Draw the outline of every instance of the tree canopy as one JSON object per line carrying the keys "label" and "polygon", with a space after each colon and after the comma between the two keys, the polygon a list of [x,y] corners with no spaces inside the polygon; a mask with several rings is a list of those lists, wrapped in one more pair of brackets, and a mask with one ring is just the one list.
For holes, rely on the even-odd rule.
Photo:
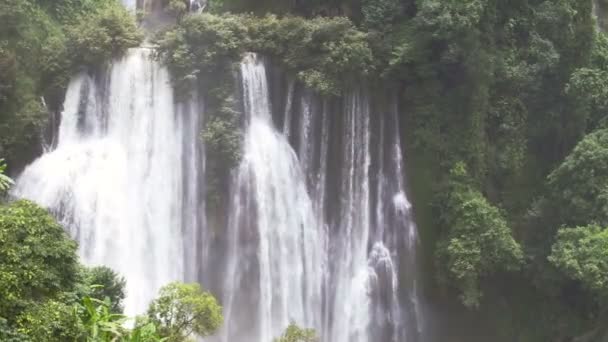
{"label": "tree canopy", "polygon": [[199,284],[191,284],[171,283],[161,289],[158,298],[151,303],[147,314],[149,319],[158,327],[160,335],[167,338],[167,341],[184,341],[188,338],[194,335],[202,337],[208,336],[214,333],[223,323],[222,310],[214,297],[210,294],[202,290]]}

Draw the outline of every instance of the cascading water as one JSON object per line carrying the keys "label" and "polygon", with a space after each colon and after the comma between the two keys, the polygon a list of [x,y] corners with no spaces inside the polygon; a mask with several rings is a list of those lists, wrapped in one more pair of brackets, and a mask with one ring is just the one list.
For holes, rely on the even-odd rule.
{"label": "cascading water", "polygon": [[[274,128],[264,62],[250,54],[241,65],[246,126],[243,160],[234,177],[227,235],[228,243],[223,290],[226,324],[221,335],[223,341],[269,341],[278,336],[290,321],[315,329],[324,341],[370,341],[419,342],[422,331],[421,317],[416,290],[416,270],[415,253],[417,238],[403,179],[403,164],[396,106],[386,114],[372,115],[365,91],[352,91],[339,109],[289,80],[284,104],[280,108],[284,115],[280,131]],[[378,136],[375,146],[372,142],[372,131]]]}
{"label": "cascading water", "polygon": [[[375,312],[371,330],[374,335],[374,340],[391,341],[418,341],[423,334],[422,315],[417,290],[416,246],[418,242],[417,229],[413,219],[412,208],[405,191],[402,151],[399,129],[398,110],[394,103],[389,112],[379,118],[379,137],[377,147],[377,165],[375,191],[374,231],[370,241],[373,245],[369,258],[371,272]],[[399,264],[406,273],[399,278]],[[402,304],[399,296],[401,292],[405,295]]]}
{"label": "cascading water", "polygon": [[199,129],[198,106],[196,96],[176,106],[167,70],[152,60],[149,48],[131,49],[123,59],[114,62],[106,75],[95,78],[83,73],[75,77],[69,85],[62,114],[57,146],[27,167],[18,180],[13,192],[15,196],[27,198],[51,209],[78,242],[80,255],[86,264],[109,266],[127,278],[125,310],[129,316],[142,313],[159,288],[169,282],[194,278],[195,265],[188,262],[196,259],[197,232],[202,220],[200,216],[202,201],[199,196],[202,151],[197,138]]}
{"label": "cascading water", "polygon": [[232,206],[228,230],[228,266],[224,290],[225,320],[224,341],[270,341],[281,333],[291,320],[313,327],[320,326],[320,316],[316,314],[322,303],[323,268],[325,263],[323,235],[316,223],[311,200],[307,192],[304,176],[295,153],[284,136],[273,128],[264,64],[254,55],[249,55],[242,64],[244,104],[247,121],[243,161],[239,167],[234,181]]}
{"label": "cascading water", "polygon": [[[417,292],[416,261],[417,233],[406,194],[397,105],[384,113],[374,113],[366,90],[353,90],[341,100],[323,99],[293,80],[287,82],[286,98],[279,105],[280,115],[272,115],[271,100],[264,62],[255,55],[248,55],[241,64],[241,73],[245,128],[242,163],[233,171],[226,227],[207,228],[203,195],[204,151],[199,141],[201,104],[195,88],[187,101],[176,101],[166,70],[151,59],[150,49],[133,49],[122,59],[114,62],[107,74],[93,76],[83,73],[73,79],[67,93],[55,146],[24,170],[12,192],[15,196],[28,198],[52,210],[79,243],[82,259],[89,265],[108,265],[127,278],[126,315],[140,314],[162,285],[175,280],[219,282],[218,294],[224,308],[225,324],[216,339],[228,342],[271,342],[291,322],[317,330],[322,341],[343,342],[422,342],[423,324]],[[272,118],[283,117],[278,130]],[[218,241],[224,249],[209,245]]]}

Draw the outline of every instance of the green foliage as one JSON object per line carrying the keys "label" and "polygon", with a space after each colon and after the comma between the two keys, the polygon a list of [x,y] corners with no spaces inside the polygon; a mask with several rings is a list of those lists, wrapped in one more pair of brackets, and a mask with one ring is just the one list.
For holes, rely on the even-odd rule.
{"label": "green foliage", "polygon": [[267,16],[259,20],[255,19],[250,22],[251,39],[252,43],[248,50],[270,55],[285,65],[288,70],[296,74],[304,84],[322,94],[329,95],[335,95],[340,94],[342,90],[347,89],[347,85],[370,72],[369,66],[372,60],[372,53],[367,41],[367,35],[355,27],[349,19],[342,17],[329,18],[319,17],[308,20],[297,17],[279,18],[272,16]]}
{"label": "green foliage", "polygon": [[13,328],[8,324],[6,319],[0,317],[0,340],[6,342],[29,342],[28,337],[24,335],[19,333]]}
{"label": "green foliage", "polygon": [[107,300],[111,303],[110,308],[111,312],[116,313],[122,313],[122,302],[125,297],[126,280],[111,269],[105,266],[98,266],[96,267],[83,269],[81,277],[80,284],[83,290],[85,296],[102,300]]}
{"label": "green foliage", "polygon": [[312,329],[303,329],[299,327],[294,323],[291,323],[286,329],[282,336],[273,340],[273,342],[318,342],[315,331]]}
{"label": "green foliage", "polygon": [[576,102],[576,108],[575,117],[573,117],[583,129],[594,128],[605,125],[604,121],[608,104],[608,96],[606,78],[608,75],[608,70],[582,68],[577,70],[573,73],[567,88],[568,95]]}
{"label": "green foliage", "polygon": [[6,157],[10,167],[18,167],[23,163],[20,159],[29,157],[36,152],[43,120],[45,115],[40,96],[51,92],[56,80],[61,79],[61,72],[66,68],[61,59],[66,49],[59,46],[64,39],[61,27],[46,13],[29,1],[22,0],[0,2],[0,75],[0,144],[0,154]]}
{"label": "green foliage", "polygon": [[167,340],[166,338],[161,338],[155,325],[144,318],[138,318],[135,326],[128,334],[125,342],[163,342]]}
{"label": "green foliage", "polygon": [[221,17],[209,14],[187,16],[178,26],[163,33],[157,39],[158,53],[171,70],[173,79],[176,86],[181,89],[187,88],[196,77],[201,73],[205,76],[218,72],[230,70],[232,63],[239,61],[241,54],[244,50],[242,43],[246,38],[246,29],[241,17],[233,16]]}
{"label": "green foliage", "polygon": [[187,13],[188,9],[188,4],[183,0],[170,0],[168,4],[165,9],[167,11],[172,15],[179,21]]}
{"label": "green foliage", "polygon": [[126,318],[120,314],[112,313],[110,309],[111,304],[108,299],[104,301],[88,297],[84,297],[81,304],[77,306],[78,315],[81,317],[85,332],[86,337],[86,341],[114,341],[122,337],[126,333],[123,324]]}
{"label": "green foliage", "polygon": [[33,341],[61,342],[64,341],[76,341],[81,339],[84,332],[84,328],[81,323],[74,310],[73,306],[53,299],[40,303],[32,303],[24,312],[20,314],[17,320],[18,331],[27,336]]}
{"label": "green foliage", "polygon": [[96,66],[115,57],[119,56],[129,48],[138,46],[142,40],[143,36],[136,26],[134,18],[124,9],[120,3],[113,1],[101,7],[96,11],[80,18],[75,25],[69,27],[67,33],[69,54],[73,61],[73,64],[80,65],[89,65]]}
{"label": "green foliage", "polygon": [[364,18],[363,23],[368,28],[383,31],[387,30],[390,26],[403,12],[403,2],[395,0],[362,0],[361,10]]}
{"label": "green foliage", "polygon": [[442,208],[441,219],[447,230],[438,242],[437,255],[439,266],[443,277],[451,280],[450,284],[456,287],[461,293],[461,299],[465,306],[472,307],[479,306],[482,293],[479,282],[486,276],[500,272],[518,270],[522,262],[523,254],[521,248],[511,235],[511,231],[502,213],[488,202],[483,196],[469,184],[465,166],[461,163],[455,166],[451,173],[451,180],[445,196],[442,200]]}
{"label": "green foliage", "polygon": [[55,295],[62,291],[68,291],[74,288],[77,269],[76,245],[66,234],[63,229],[47,211],[28,201],[17,201],[5,206],[0,207],[0,258],[0,316],[9,320],[13,319],[33,301],[42,300]]}
{"label": "green foliage", "polygon": [[604,33],[597,33],[594,46],[592,52],[591,65],[574,70],[566,87],[566,92],[568,96],[573,104],[571,119],[578,125],[580,132],[591,131],[599,127],[606,127],[606,111],[608,108],[608,95],[605,90],[607,85],[605,81],[608,71],[608,39]]}
{"label": "green foliage", "polygon": [[207,123],[202,136],[210,153],[216,154],[225,160],[221,163],[229,168],[237,165],[240,158],[240,145],[241,139],[240,132],[238,128],[238,113],[234,111],[230,106],[234,102],[229,99],[226,106],[221,108],[221,113],[215,116]]}
{"label": "green foliage", "polygon": [[[324,95],[338,95],[352,84],[365,83],[379,87],[378,92],[397,94],[406,114],[402,117],[409,156],[421,162],[413,167],[432,174],[422,192],[434,192],[439,201],[439,219],[434,220],[432,209],[425,200],[414,198],[421,232],[430,237],[424,244],[436,244],[437,267],[447,285],[457,288],[466,306],[479,306],[482,291],[489,307],[499,301],[501,314],[514,308],[503,303],[503,295],[519,298],[518,289],[532,287],[548,304],[537,312],[554,317],[535,328],[542,340],[559,339],[578,334],[571,321],[579,322],[590,310],[584,308],[553,313],[553,308],[570,307],[569,299],[559,293],[568,293],[583,306],[591,300],[562,281],[565,275],[596,295],[604,291],[604,231],[594,226],[556,231],[559,226],[608,225],[606,213],[604,139],[606,125],[608,64],[608,38],[594,31],[590,0],[524,1],[471,0],[453,1],[427,0],[322,0],[300,1],[262,0],[210,0],[210,11],[232,10],[262,14],[183,15],[184,2],[173,0],[173,13],[181,21],[158,36],[159,56],[169,67],[179,94],[188,94],[195,80],[205,89],[206,121],[202,134],[208,150],[208,191],[220,197],[227,187],[228,170],[238,163],[241,138],[238,107],[232,97],[235,65],[246,51],[260,52],[309,87]],[[115,0],[16,0],[0,2],[0,154],[17,170],[34,155],[47,112],[41,96],[52,110],[60,107],[62,93],[71,72],[80,65],[96,66],[140,41],[132,20]],[[111,298],[111,304],[95,302],[94,306],[109,306],[109,314],[119,310],[119,292],[108,291],[119,279],[109,276],[81,281],[84,290],[68,295],[39,296],[27,313],[63,312],[58,303],[73,303],[83,296]],[[0,339],[18,338],[19,332],[11,325],[17,316],[9,316],[9,325],[0,325]],[[524,259],[529,262],[512,282],[501,286],[507,271],[518,269]],[[140,337],[158,329],[151,321],[141,325]],[[525,256],[511,234],[511,229],[526,242]],[[53,321],[61,322],[63,316],[56,316],[49,324],[40,323],[42,331],[52,331]],[[221,198],[209,201],[211,210],[221,207]],[[22,295],[16,312],[22,313],[26,301]],[[452,165],[464,160],[469,171]],[[136,335],[122,330],[121,340]],[[514,325],[519,340],[526,334]],[[88,286],[103,282],[104,288]],[[437,187],[435,178],[447,186]],[[269,10],[282,16],[265,14]]]}
{"label": "green foliage", "polygon": [[558,215],[561,223],[572,226],[583,225],[594,222],[603,225],[608,225],[608,130],[603,129],[588,135],[578,144],[564,162],[548,176],[548,186],[550,190],[550,206],[555,208],[554,215]]}
{"label": "green foliage", "polygon": [[199,284],[191,284],[171,283],[160,290],[159,297],[152,302],[148,310],[148,319],[158,327],[160,335],[167,338],[167,341],[184,341],[193,334],[203,337],[213,334],[223,323],[222,310],[220,306],[212,295],[202,290]]}
{"label": "green foliage", "polygon": [[594,292],[599,300],[605,301],[608,297],[608,230],[602,228],[596,225],[584,226],[586,227],[568,228],[560,229],[557,235],[555,244],[553,246],[549,261],[570,278],[579,281],[589,290]]}
{"label": "green foliage", "polygon": [[4,161],[4,159],[0,158],[0,196],[7,192],[10,187],[13,183],[13,180],[10,178],[5,174],[6,170],[6,165]]}
{"label": "green foliage", "polygon": [[[18,319],[18,332],[24,334],[20,341],[44,341],[53,342],[76,341],[99,342],[164,342],[166,339],[160,337],[155,325],[144,320],[138,320],[134,328],[129,330],[124,326],[128,319],[123,315],[112,311],[112,304],[108,298],[101,300],[86,296],[79,302],[68,305],[65,297],[60,301],[51,300],[27,309]],[[0,329],[0,337],[2,333]]]}
{"label": "green foliage", "polygon": [[425,0],[419,2],[418,12],[416,19],[420,25],[430,29],[430,34],[437,38],[453,37],[459,34],[468,33],[467,31],[474,29],[480,24],[487,9],[492,4],[492,0],[474,0],[452,1]]}
{"label": "green foliage", "polygon": [[201,136],[205,144],[207,151],[208,168],[207,171],[207,204],[208,212],[218,212],[226,198],[224,189],[226,189],[230,181],[229,170],[237,166],[241,159],[241,148],[242,134],[240,129],[239,112],[235,110],[237,105],[232,96],[217,95],[214,101],[210,101],[210,111],[207,113],[209,118],[205,125]]}
{"label": "green foliage", "polygon": [[270,15],[261,18],[245,15],[222,15],[202,14],[188,16],[176,27],[162,34],[157,40],[160,56],[170,67],[176,84],[187,82],[200,73],[207,75],[213,71],[230,70],[232,64],[238,62],[246,51],[257,52],[273,57],[308,86],[324,94],[338,94],[347,83],[357,77],[368,73],[372,57],[365,34],[357,29],[348,18],[316,18],[309,20],[298,17],[280,18]]}

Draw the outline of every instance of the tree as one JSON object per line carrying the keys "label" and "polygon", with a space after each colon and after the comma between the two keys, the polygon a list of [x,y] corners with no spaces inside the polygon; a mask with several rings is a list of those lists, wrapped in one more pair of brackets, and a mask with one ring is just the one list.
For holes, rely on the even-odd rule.
{"label": "tree", "polygon": [[78,264],[76,252],[76,243],[72,241],[48,211],[29,201],[21,200],[0,207],[0,299],[0,316],[5,318],[11,322],[33,301],[43,301],[54,296],[63,291],[69,291],[74,288]]}
{"label": "tree", "polygon": [[598,299],[605,301],[608,297],[608,230],[604,229],[597,225],[591,225],[574,228],[563,228],[559,230],[550,256],[548,257],[549,261],[570,278],[578,281],[586,288],[596,294]]}
{"label": "tree", "polygon": [[273,340],[273,342],[317,342],[318,339],[314,330],[312,329],[305,329],[298,327],[295,323],[291,323],[286,329],[282,336]]}
{"label": "tree", "polygon": [[152,302],[147,313],[148,317],[152,323],[156,325],[161,336],[166,337],[167,341],[174,342],[183,341],[193,334],[203,337],[213,334],[219,328],[223,322],[221,308],[214,297],[209,293],[202,290],[199,284],[191,284],[171,283],[160,289],[159,297]]}
{"label": "tree", "polygon": [[562,164],[549,175],[547,184],[550,192],[549,203],[561,223],[570,226],[576,226],[596,223],[602,226],[608,225],[608,129],[602,129],[586,136],[565,159]]}
{"label": "tree", "polygon": [[75,313],[74,308],[66,298],[58,298],[39,303],[31,303],[24,312],[20,314],[17,320],[18,332],[28,336],[31,341],[59,342],[70,341],[76,341],[80,339],[84,336],[84,327]]}
{"label": "tree", "polygon": [[91,268],[84,268],[81,273],[82,273],[81,287],[84,287],[83,291],[88,296],[100,300],[104,300],[108,299],[111,304],[109,309],[113,313],[122,313],[122,302],[125,297],[126,280],[109,267],[103,266],[98,266]]}
{"label": "tree", "polygon": [[608,77],[608,71],[594,68],[582,68],[574,71],[566,89],[567,93],[575,105],[574,112],[572,118],[581,128],[580,131],[583,132],[589,128],[593,129],[599,126],[605,126],[605,119],[608,108],[608,83],[606,80]]}
{"label": "tree", "polygon": [[143,35],[137,27],[134,19],[128,11],[120,4],[112,1],[105,4],[92,13],[79,17],[75,24],[67,28],[68,44],[68,53],[73,65],[77,65],[97,66],[107,61],[124,53],[129,48],[138,46],[143,39]]}
{"label": "tree", "polygon": [[484,196],[469,183],[465,165],[459,162],[451,171],[451,178],[446,191],[447,195],[442,200],[441,219],[447,231],[443,234],[438,243],[436,253],[441,277],[443,281],[453,284],[460,292],[460,296],[464,305],[468,307],[478,307],[482,293],[479,282],[483,277],[503,271],[513,271],[519,268],[523,259],[523,253],[521,248],[511,235],[511,231],[501,212],[487,201]]}

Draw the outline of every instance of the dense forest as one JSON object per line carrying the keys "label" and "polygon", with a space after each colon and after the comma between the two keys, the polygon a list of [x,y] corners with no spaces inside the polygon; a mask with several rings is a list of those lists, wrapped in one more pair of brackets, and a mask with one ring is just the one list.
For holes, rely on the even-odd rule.
{"label": "dense forest", "polygon": [[[375,106],[386,109],[395,97],[401,109],[399,132],[405,144],[407,180],[420,236],[420,271],[429,324],[442,341],[507,341],[548,341],[597,342],[608,339],[608,170],[608,39],[602,31],[606,0],[355,0],[210,0],[201,13],[189,10],[191,3],[177,0],[155,2],[159,14],[150,8],[131,13],[115,0],[0,0],[0,159],[0,170],[0,341],[185,341],[191,334],[212,335],[222,324],[221,308],[212,295],[195,284],[168,284],[144,315],[126,328],[122,308],[124,278],[107,267],[84,267],[77,258],[77,246],[47,210],[9,195],[10,186],[25,166],[50,146],[70,77],[80,72],[102,70],[141,42],[155,47],[155,58],[168,67],[175,92],[186,95],[194,82],[205,90],[207,120],[199,135],[207,147],[206,199],[211,222],[221,222],[230,180],[229,175],[241,159],[242,122],[233,93],[237,85],[233,73],[247,51],[265,56],[282,72],[325,99],[338,99],[355,85],[367,84]],[[279,341],[314,341],[316,333],[291,325]],[[168,20],[171,24],[154,26],[154,15]]]}

